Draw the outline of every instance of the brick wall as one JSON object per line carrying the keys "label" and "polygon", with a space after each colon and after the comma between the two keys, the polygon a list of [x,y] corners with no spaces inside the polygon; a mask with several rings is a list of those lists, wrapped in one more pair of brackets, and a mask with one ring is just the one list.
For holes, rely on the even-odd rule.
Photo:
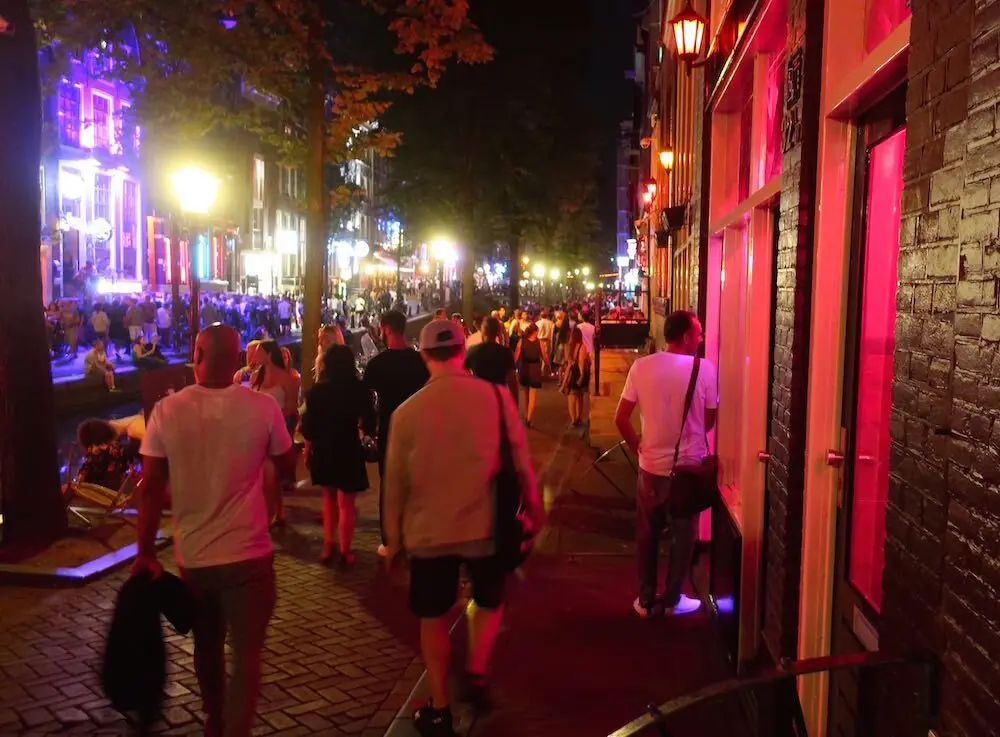
{"label": "brick wall", "polygon": [[1000,579],[1000,385],[998,282],[1000,278],[1000,130],[1000,3],[996,0],[914,0],[907,102],[908,129],[899,266],[896,371],[893,394],[892,457],[881,641],[885,647],[926,648],[938,654],[943,665],[941,737],[996,734],[1000,718],[1000,609],[997,604]]}
{"label": "brick wall", "polygon": [[770,448],[771,458],[767,474],[768,504],[767,556],[765,561],[766,597],[764,608],[763,637],[771,658],[795,657],[797,650],[799,596],[801,561],[808,352],[811,292],[812,250],[816,172],[823,4],[813,0],[792,0],[789,4],[789,24],[784,116],[782,177],[778,242]]}

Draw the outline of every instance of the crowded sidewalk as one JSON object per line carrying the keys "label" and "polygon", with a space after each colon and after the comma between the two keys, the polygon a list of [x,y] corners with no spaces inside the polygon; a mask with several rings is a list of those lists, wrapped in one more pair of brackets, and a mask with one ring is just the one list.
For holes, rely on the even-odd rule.
{"label": "crowded sidewalk", "polygon": [[[548,511],[547,523],[526,566],[511,582],[503,629],[494,650],[491,684],[494,709],[489,716],[476,718],[464,708],[455,714],[458,732],[481,737],[604,737],[644,713],[651,702],[659,704],[729,676],[708,609],[679,618],[641,620],[632,609],[636,593],[635,532],[635,469],[618,449],[606,457],[597,471],[593,464],[599,453],[621,441],[614,424],[614,412],[629,367],[639,353],[610,350],[602,353],[601,396],[592,397],[590,432],[584,435],[567,425],[564,397],[550,384],[540,392],[536,417],[529,435],[533,450],[550,446],[547,465],[537,467]],[[734,733],[739,718],[732,703],[697,708],[670,720],[672,737]],[[409,720],[413,707],[427,700],[426,683],[419,685],[387,737],[413,737],[416,733]],[[453,633],[453,659],[456,672],[461,668],[466,646],[465,617],[459,617]],[[702,596],[708,588],[705,573],[701,568],[693,574],[684,591],[691,596]]]}

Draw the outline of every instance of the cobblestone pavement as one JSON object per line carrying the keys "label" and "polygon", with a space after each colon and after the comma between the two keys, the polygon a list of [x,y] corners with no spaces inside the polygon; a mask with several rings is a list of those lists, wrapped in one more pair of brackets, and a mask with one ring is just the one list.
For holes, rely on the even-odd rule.
{"label": "cobblestone pavement", "polygon": [[[275,536],[280,546],[276,561],[279,599],[265,651],[257,735],[382,735],[423,669],[416,659],[416,629],[404,609],[403,583],[380,571],[374,550],[377,545],[377,523],[373,517],[372,499],[366,499],[356,545],[360,559],[353,571],[329,570],[314,563],[321,537],[317,526],[306,519],[318,515],[318,498],[302,497],[289,501],[290,527]],[[126,574],[122,571],[83,589],[54,591],[4,588],[0,625],[0,726],[1,735],[85,734],[115,735],[128,733],[120,716],[103,700],[97,672],[114,597]],[[174,633],[167,638],[169,665],[166,709],[154,732],[171,735],[200,734],[200,701],[193,667],[193,639]]]}
{"label": "cobblestone pavement", "polygon": [[[353,570],[327,569],[315,563],[321,546],[320,499],[315,490],[300,489],[287,500],[288,527],[275,533],[279,601],[271,625],[264,658],[263,685],[254,735],[383,735],[424,669],[419,661],[417,623],[405,609],[405,574],[388,574],[381,568],[375,551],[378,543],[377,494],[372,490],[360,497],[358,531],[354,546],[359,558]],[[97,673],[114,598],[127,573],[121,571],[78,590],[49,590],[9,587],[0,588],[0,735],[127,735],[123,719],[103,700]],[[200,734],[202,714],[192,659],[194,643],[189,636],[168,636],[168,696],[163,719],[153,731],[169,735]],[[537,467],[544,476],[561,441],[557,435],[532,430],[531,441]],[[552,413],[558,425],[563,398],[552,388],[538,412]],[[372,487],[378,486],[372,466]]]}

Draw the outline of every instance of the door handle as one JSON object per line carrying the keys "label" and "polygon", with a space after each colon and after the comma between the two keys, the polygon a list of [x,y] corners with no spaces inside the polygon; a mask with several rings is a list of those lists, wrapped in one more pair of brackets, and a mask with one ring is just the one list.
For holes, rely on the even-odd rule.
{"label": "door handle", "polygon": [[839,468],[842,465],[845,458],[843,454],[835,450],[832,449],[827,451],[826,458],[826,463],[830,466]]}
{"label": "door handle", "polygon": [[762,463],[768,462],[771,458],[771,454],[765,451],[759,451],[757,455],[758,461]]}

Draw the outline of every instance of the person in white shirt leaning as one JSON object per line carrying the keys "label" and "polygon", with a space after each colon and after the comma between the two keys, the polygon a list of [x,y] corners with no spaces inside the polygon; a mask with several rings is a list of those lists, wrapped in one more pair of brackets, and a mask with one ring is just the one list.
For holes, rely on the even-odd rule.
{"label": "person in white shirt leaning", "polygon": [[[717,415],[718,394],[715,368],[708,360],[696,358],[703,338],[702,325],[695,314],[677,310],[667,318],[665,325],[666,351],[640,358],[631,367],[616,411],[615,424],[629,448],[638,455],[639,471],[637,494],[637,549],[639,572],[639,593],[633,604],[634,610],[644,618],[658,614],[679,615],[697,611],[701,601],[683,595],[682,587],[690,569],[697,533],[697,515],[683,518],[673,517],[669,511],[671,474],[675,464],[699,464],[708,454],[707,433],[714,427]],[[657,566],[660,536],[668,526],[672,532],[668,569],[663,593],[657,597]],[[699,361],[694,393],[688,416],[684,417],[685,399],[695,366],[695,361]],[[630,418],[637,407],[641,414],[641,437],[634,429]]]}

